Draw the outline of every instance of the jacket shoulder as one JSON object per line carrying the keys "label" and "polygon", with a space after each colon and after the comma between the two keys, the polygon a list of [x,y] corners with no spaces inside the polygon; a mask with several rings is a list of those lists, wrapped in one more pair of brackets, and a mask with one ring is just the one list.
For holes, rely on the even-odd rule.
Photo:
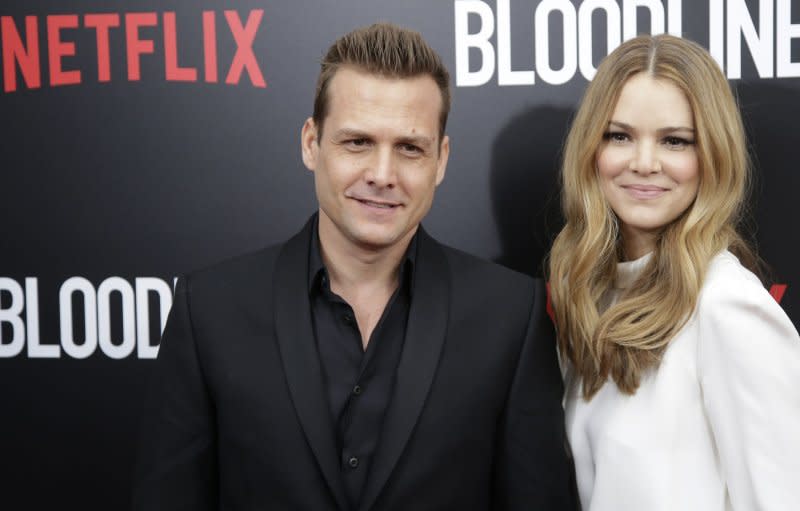
{"label": "jacket shoulder", "polygon": [[255,283],[262,286],[267,282],[271,282],[271,275],[278,256],[284,244],[281,243],[226,259],[205,267],[188,272],[179,278],[184,280],[187,288],[193,295],[197,292],[218,292],[227,289],[234,289],[239,290]]}
{"label": "jacket shoulder", "polygon": [[536,279],[452,247],[441,245],[450,267],[451,279],[455,289],[461,288],[481,293],[488,299],[523,301],[529,302],[537,292],[538,288],[543,287],[542,279]]}
{"label": "jacket shoulder", "polygon": [[701,304],[715,301],[722,297],[744,297],[750,295],[756,295],[768,296],[768,292],[758,277],[742,265],[736,256],[725,250],[715,256],[711,261],[707,270],[699,298]]}

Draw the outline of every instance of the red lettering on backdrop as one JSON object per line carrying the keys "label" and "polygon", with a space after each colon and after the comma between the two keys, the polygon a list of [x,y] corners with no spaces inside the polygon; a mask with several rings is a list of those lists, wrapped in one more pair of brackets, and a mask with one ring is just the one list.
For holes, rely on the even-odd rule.
{"label": "red lettering on backdrop", "polygon": [[41,82],[38,37],[38,25],[36,16],[25,16],[26,34],[26,41],[27,45],[23,45],[20,35],[13,20],[10,16],[1,16],[0,21],[0,30],[2,34],[2,49],[4,88],[4,92],[13,92],[17,88],[15,63],[18,63],[25,83],[28,88],[40,88]]}
{"label": "red lettering on backdrop", "polygon": [[773,284],[770,289],[769,294],[779,303],[781,303],[784,294],[787,288],[787,284]]}
{"label": "red lettering on backdrop", "polygon": [[202,19],[203,23],[204,51],[205,81],[209,83],[216,83],[218,80],[217,57],[215,14],[213,11],[204,11]]}
{"label": "red lettering on backdrop", "polygon": [[67,28],[78,28],[78,15],[52,15],[46,17],[48,44],[49,70],[50,76],[50,85],[53,86],[77,84],[81,84],[81,75],[79,70],[64,71],[62,67],[62,57],[75,56],[75,42],[65,42],[61,40],[61,30]]}
{"label": "red lettering on backdrop", "polygon": [[555,323],[554,309],[553,309],[552,305],[550,287],[549,281],[546,285],[546,312],[550,318],[553,323]]}
{"label": "red lettering on backdrop", "polygon": [[165,58],[166,80],[171,81],[187,81],[192,82],[197,81],[197,69],[189,67],[179,67],[178,61],[176,19],[174,12],[165,12],[163,16],[164,30]]}
{"label": "red lettering on backdrop", "polygon": [[236,11],[228,10],[224,12],[237,46],[237,50],[226,78],[226,84],[237,84],[241,77],[242,71],[246,68],[254,87],[267,87],[252,50],[252,44],[263,15],[263,10],[257,9],[251,11],[245,26],[242,27],[241,21]]}
{"label": "red lettering on backdrop", "polygon": [[[26,16],[24,35],[11,16],[0,16],[0,31],[2,50],[4,92],[17,91],[18,71],[28,89],[41,88],[41,66],[37,16]],[[253,86],[263,88],[267,85],[253,50],[254,41],[263,17],[263,8],[249,11],[245,24],[235,10],[226,10],[224,14],[236,46],[235,52],[225,79],[226,84],[238,84],[246,71]],[[76,56],[76,42],[62,40],[62,30],[79,28],[81,15],[77,14],[46,15],[48,66],[51,86],[81,83],[85,69],[64,69],[64,58]],[[141,27],[158,27],[160,13],[154,12],[124,13],[127,74],[129,81],[141,81],[141,55],[155,53],[155,40],[140,36]],[[123,15],[117,13],[83,14],[83,27],[95,31],[97,55],[97,82],[109,82],[111,78],[111,64],[110,33],[112,28],[120,27]],[[178,61],[179,55],[175,12],[163,12],[165,72],[167,81],[197,81],[199,67],[181,67]],[[217,45],[216,13],[212,11],[202,11],[204,66],[204,81],[216,84],[219,80]]]}
{"label": "red lettering on backdrop", "polygon": [[110,63],[109,40],[109,28],[119,27],[120,19],[118,14],[88,14],[84,16],[84,26],[96,29],[98,76],[98,82],[106,82],[110,81]]}
{"label": "red lettering on backdrop", "polygon": [[151,12],[149,13],[127,13],[125,17],[128,67],[128,79],[131,81],[139,81],[141,77],[140,58],[141,54],[152,54],[154,51],[154,45],[152,40],[143,40],[139,38],[139,27],[157,26],[157,17],[156,13]]}

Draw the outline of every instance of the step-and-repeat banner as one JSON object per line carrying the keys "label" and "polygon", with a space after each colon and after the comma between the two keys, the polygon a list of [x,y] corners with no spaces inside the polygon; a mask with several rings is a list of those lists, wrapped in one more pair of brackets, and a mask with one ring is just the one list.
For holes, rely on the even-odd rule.
{"label": "step-and-repeat banner", "polygon": [[312,178],[300,161],[299,129],[311,111],[318,63],[331,41],[355,27],[386,20],[419,30],[446,61],[453,77],[453,109],[448,126],[452,150],[448,173],[425,224],[441,241],[530,274],[540,274],[542,257],[559,226],[555,183],[560,148],[577,101],[600,60],[622,41],[637,34],[666,32],[693,39],[710,50],[738,93],[759,178],[751,207],[759,250],[773,270],[767,286],[796,324],[800,323],[800,243],[796,194],[800,187],[800,0],[414,0],[280,1],[9,0],[0,5],[1,83],[0,199],[2,243],[0,250],[0,507],[7,510],[72,509],[126,509],[143,392],[170,304],[176,275],[284,239],[298,229],[316,206]]}

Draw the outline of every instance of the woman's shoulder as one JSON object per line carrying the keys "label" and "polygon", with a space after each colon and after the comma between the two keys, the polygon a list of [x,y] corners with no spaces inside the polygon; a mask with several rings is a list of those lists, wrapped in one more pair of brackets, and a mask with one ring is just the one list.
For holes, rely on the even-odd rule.
{"label": "woman's shoulder", "polygon": [[744,266],[734,254],[727,250],[723,250],[712,259],[708,267],[698,301],[699,304],[721,298],[728,300],[732,298],[758,298],[763,299],[771,297],[761,281],[755,274]]}
{"label": "woman's shoulder", "polygon": [[[796,342],[798,335],[793,324],[781,307],[769,293],[757,276],[742,265],[736,256],[728,251],[724,251],[713,258],[706,273],[706,277],[698,299],[696,310],[696,320],[704,341],[701,345],[712,345],[718,342],[723,343],[729,350],[737,346],[745,351],[752,349],[763,349],[766,344],[782,344],[788,341],[790,346]],[[796,351],[800,345],[791,348]],[[735,349],[728,353],[735,353]]]}

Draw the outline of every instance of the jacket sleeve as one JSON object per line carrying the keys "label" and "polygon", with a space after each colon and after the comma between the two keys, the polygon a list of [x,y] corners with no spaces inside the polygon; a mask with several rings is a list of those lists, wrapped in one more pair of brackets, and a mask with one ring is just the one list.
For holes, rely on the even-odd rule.
{"label": "jacket sleeve", "polygon": [[172,308],[163,335],[144,411],[133,491],[132,508],[137,511],[179,510],[204,511],[218,508],[218,479],[215,440],[214,409],[204,378],[194,334],[189,294],[190,284],[187,278],[180,278],[178,283]]}
{"label": "jacket sleeve", "polygon": [[563,386],[558,364],[553,326],[545,312],[545,287],[537,280],[527,329],[500,428],[498,454],[495,469],[495,481],[494,510],[577,510],[577,493],[575,489],[574,469],[566,439],[562,404]]}
{"label": "jacket sleeve", "polygon": [[700,331],[698,347],[698,371],[705,409],[717,448],[721,470],[733,510],[782,510],[795,508],[800,500],[800,367],[800,339],[792,323],[777,303],[753,276],[742,272],[724,276],[726,280],[708,288],[701,296],[697,312]]}

